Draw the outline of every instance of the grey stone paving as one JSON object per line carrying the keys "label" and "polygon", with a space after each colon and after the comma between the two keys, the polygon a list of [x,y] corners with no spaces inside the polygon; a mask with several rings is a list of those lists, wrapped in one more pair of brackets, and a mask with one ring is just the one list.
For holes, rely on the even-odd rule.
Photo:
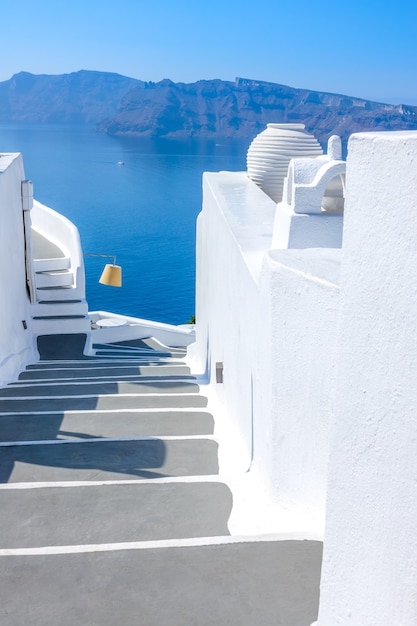
{"label": "grey stone paving", "polygon": [[[145,389],[146,385],[167,384],[182,386],[185,383],[196,384],[196,379],[188,375],[184,376],[178,375],[165,376],[162,371],[159,375],[152,376],[140,374],[127,375],[111,374],[106,373],[93,375],[89,375],[89,371],[83,371],[81,377],[75,376],[71,377],[67,373],[65,378],[63,377],[51,378],[51,374],[41,379],[30,379],[17,381],[10,384],[9,390],[18,389],[26,389],[49,386],[55,388],[59,385],[63,386],[67,385],[71,388],[79,384],[81,389],[90,383],[92,392],[103,392],[95,385],[106,385],[126,383],[130,383],[136,385],[140,385],[139,389]],[[192,389],[193,394],[199,391],[197,389]],[[150,393],[146,389],[145,393]],[[182,393],[181,388],[178,392]]]}
{"label": "grey stone paving", "polygon": [[212,434],[214,426],[212,414],[204,411],[172,411],[162,410],[155,412],[124,412],[120,410],[115,413],[93,412],[63,413],[32,415],[25,414],[11,415],[0,415],[0,441],[25,441],[63,439],[78,439],[82,440],[94,437],[132,437],[155,436],[182,436]]}
{"label": "grey stone paving", "polygon": [[217,443],[208,439],[195,440],[191,439],[165,440],[156,438],[151,440],[75,442],[52,444],[20,445],[1,448],[0,482],[5,483],[42,481],[107,480],[177,476],[213,475],[218,473],[217,450]]}
{"label": "grey stone paving", "polygon": [[71,395],[75,396],[89,394],[139,394],[168,393],[172,394],[195,393],[199,393],[199,386],[193,382],[184,382],[172,380],[164,381],[142,382],[142,380],[137,380],[132,382],[124,382],[115,381],[111,382],[93,381],[83,381],[80,383],[43,383],[36,385],[10,385],[6,388],[0,390],[0,398],[11,397],[38,396],[67,396]]}
{"label": "grey stone paving", "polygon": [[[126,358],[136,358],[141,355],[146,356],[150,355],[155,356],[155,352],[151,351],[138,351],[138,352],[130,350],[119,350],[115,349],[111,350],[97,349],[95,353],[97,357],[108,356],[119,358],[121,357]],[[161,352],[157,355],[162,358],[170,357],[173,355],[169,352]]]}
{"label": "grey stone paving", "polygon": [[52,370],[44,369],[28,370],[19,375],[19,381],[26,381],[26,382],[52,378],[61,379],[81,380],[86,377],[91,378],[98,377],[118,377],[122,379],[128,376],[157,377],[186,377],[191,376],[188,366],[158,366],[136,365],[127,368],[124,362],[122,367],[117,367],[110,364],[106,366],[94,367],[92,364],[90,367],[76,368],[56,369]]}
{"label": "grey stone paving", "polygon": [[[10,386],[0,393],[0,441],[25,441],[29,444],[0,446],[0,482],[11,484],[0,491],[0,550],[22,549],[24,553],[0,556],[0,626],[116,626],[309,626],[317,617],[322,544],[311,541],[283,541],[226,543],[232,499],[228,486],[212,477],[218,473],[217,444],[211,437],[214,419],[205,409],[207,402],[192,377],[182,383],[174,378],[179,370],[171,366],[179,363],[188,376],[189,371],[180,358],[184,350],[163,350],[155,340],[139,340],[99,349],[109,353],[109,357],[85,357],[82,353],[86,335],[40,337],[38,343],[42,361],[27,369],[19,384]],[[181,541],[220,536],[220,545],[186,547]],[[146,542],[133,549],[114,549],[107,545],[122,542]],[[64,373],[58,384],[34,384],[36,377],[59,378]],[[108,551],[82,552],[84,544],[103,545]],[[152,541],[174,541],[174,547],[155,547]],[[117,484],[91,485],[91,481],[121,481]],[[76,554],[58,554],[73,544]],[[74,376],[75,386],[65,383],[66,376]],[[92,371],[96,380],[81,384]],[[31,548],[39,549],[43,554],[24,554]],[[148,379],[159,372],[163,375],[157,382]],[[59,553],[47,554],[49,545]],[[141,379],[123,378],[131,373]],[[19,483],[35,483],[34,489]],[[67,483],[64,488],[54,484],[60,481]],[[70,485],[67,481],[80,481],[80,485]],[[112,372],[118,380],[106,379]]]}
{"label": "grey stone paving", "polygon": [[124,626],[308,626],[317,618],[321,556],[321,544],[317,542],[286,541],[179,548],[169,548],[65,555],[6,557],[0,558],[0,623],[5,626],[114,626],[120,624]]}
{"label": "grey stone paving", "polygon": [[[159,342],[151,337],[148,338],[122,341],[111,344],[107,344],[107,348],[110,345],[117,347],[144,348],[150,348],[156,351],[166,350],[166,347],[161,346]],[[181,353],[184,357],[187,353],[187,349],[182,347],[171,347],[167,350],[172,354]]]}
{"label": "grey stone paving", "polygon": [[83,352],[86,340],[86,335],[82,333],[78,334],[62,335],[43,335],[38,337],[37,344],[41,359],[66,359],[75,358],[80,360],[89,357],[84,357]]}
{"label": "grey stone paving", "polygon": [[228,535],[227,522],[231,511],[232,501],[230,490],[222,483],[153,483],[56,488],[52,487],[22,490],[6,490],[0,492],[1,505],[0,510],[0,548],[30,547],[129,542],[207,536]]}
{"label": "grey stone paving", "polygon": [[93,357],[86,357],[81,360],[69,360],[65,359],[59,360],[44,360],[28,366],[26,371],[39,371],[46,370],[53,371],[59,368],[79,370],[95,368],[106,369],[110,367],[138,367],[150,365],[154,367],[165,367],[168,365],[184,365],[183,361],[172,358],[160,360],[156,357],[147,356],[140,358],[137,357],[129,359],[125,358],[116,359],[104,358],[100,359]]}
{"label": "grey stone paving", "polygon": [[40,398],[28,399],[23,397],[19,399],[0,398],[0,413],[11,412],[53,411],[80,410],[90,410],[94,409],[101,410],[161,408],[203,408],[207,406],[207,398],[189,393],[184,395],[133,395],[121,397],[116,395],[80,397],[76,396],[61,398],[50,398],[44,399]]}

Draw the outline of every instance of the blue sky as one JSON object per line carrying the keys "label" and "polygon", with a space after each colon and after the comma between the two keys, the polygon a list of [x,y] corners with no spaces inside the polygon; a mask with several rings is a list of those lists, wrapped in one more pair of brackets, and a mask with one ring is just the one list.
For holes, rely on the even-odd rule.
{"label": "blue sky", "polygon": [[333,1],[291,0],[152,0],[0,0],[0,38],[1,44],[0,81],[10,78],[13,74],[23,70],[38,74],[60,74],[85,69],[115,72],[140,79],[157,81],[163,78],[184,82],[215,78],[233,80],[237,76],[286,84],[295,87],[340,93],[388,102],[417,103],[417,0],[404,0],[400,3],[352,0],[348,2]]}

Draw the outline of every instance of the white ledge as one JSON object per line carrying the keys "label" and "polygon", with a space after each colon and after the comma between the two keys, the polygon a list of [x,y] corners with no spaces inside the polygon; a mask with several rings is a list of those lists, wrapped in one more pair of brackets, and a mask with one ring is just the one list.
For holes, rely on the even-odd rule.
{"label": "white ledge", "polygon": [[271,248],[276,205],[254,182],[250,180],[245,172],[204,173],[204,183],[216,199],[218,208],[220,209],[227,224],[234,237],[252,276],[257,280],[261,270],[264,254]]}

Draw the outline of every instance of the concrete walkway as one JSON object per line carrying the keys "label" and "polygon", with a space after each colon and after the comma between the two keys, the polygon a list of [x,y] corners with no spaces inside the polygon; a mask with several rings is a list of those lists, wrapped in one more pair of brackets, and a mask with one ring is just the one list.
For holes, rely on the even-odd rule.
{"label": "concrete walkway", "polygon": [[217,444],[213,435],[213,417],[207,410],[207,402],[183,361],[183,350],[163,348],[152,340],[129,342],[115,346],[98,346],[96,357],[85,358],[81,353],[83,338],[55,337],[40,339],[42,360],[26,369],[17,382],[0,391],[0,623],[4,626],[64,626],[83,625],[166,626],[241,626],[307,626],[316,619],[322,545],[313,541],[278,541],[260,537],[255,540],[230,537],[227,524],[233,504],[231,491],[218,473]]}

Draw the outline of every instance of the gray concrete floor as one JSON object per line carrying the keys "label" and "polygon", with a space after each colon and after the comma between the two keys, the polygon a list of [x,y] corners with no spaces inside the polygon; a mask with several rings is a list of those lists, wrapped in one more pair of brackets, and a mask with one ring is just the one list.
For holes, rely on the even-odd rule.
{"label": "gray concrete floor", "polygon": [[0,389],[0,397],[4,398],[11,397],[41,396],[43,397],[88,395],[121,394],[156,394],[160,393],[173,394],[199,393],[199,386],[194,382],[184,382],[173,380],[156,380],[145,382],[139,377],[134,381],[125,382],[123,381],[85,381],[73,383],[68,381],[55,383],[42,382],[38,384],[12,384],[3,389]]}
{"label": "gray concrete floor", "polygon": [[60,379],[82,380],[86,377],[90,378],[93,377],[99,378],[104,377],[120,377],[124,379],[128,376],[167,377],[190,377],[190,371],[188,367],[184,366],[159,366],[135,365],[128,367],[124,362],[122,367],[115,367],[110,363],[106,366],[94,367],[92,364],[88,367],[79,368],[67,366],[62,369],[54,369],[53,371],[46,369],[29,370],[22,373],[19,377],[19,382],[41,382],[42,380],[51,378]]}
{"label": "gray concrete floor", "polygon": [[[85,335],[39,338],[42,361],[27,369],[20,383],[0,392],[0,442],[13,442],[0,447],[0,482],[9,484],[0,490],[0,626],[190,626],[309,626],[317,616],[322,544],[312,541],[249,541],[229,543],[227,523],[232,507],[232,494],[225,483],[212,477],[218,473],[217,444],[213,439],[213,417],[206,411],[207,402],[192,378],[181,383],[172,371],[160,381],[149,381],[147,365],[166,373],[173,364],[181,363],[179,350],[163,350],[154,340],[140,340],[101,350],[118,358],[91,359],[82,355]],[[37,376],[52,378],[60,371],[74,373],[74,386],[59,380],[57,386],[44,381],[34,385]],[[95,381],[79,384],[93,367]],[[134,375],[145,375],[132,381],[122,375],[133,371]],[[123,543],[127,549],[113,548],[113,543]],[[194,537],[198,545],[183,545]],[[205,545],[211,536],[218,545]]]}
{"label": "gray concrete floor", "polygon": [[127,412],[120,409],[116,412],[106,413],[98,410],[90,412],[59,413],[34,415],[28,414],[18,414],[0,415],[0,434],[2,441],[24,441],[66,439],[76,439],[83,440],[99,437],[107,437],[114,438],[118,437],[169,436],[179,436],[202,435],[213,433],[214,424],[212,415],[206,411],[191,410],[182,412],[177,410],[143,411],[137,411]]}
{"label": "gray concrete floor", "polygon": [[167,548],[64,555],[6,557],[0,558],[0,623],[5,626],[115,626],[119,624],[126,626],[308,626],[317,618],[321,553],[320,542],[282,542],[251,543],[181,548]]}
{"label": "gray concrete floor", "polygon": [[0,413],[11,412],[26,413],[36,411],[48,411],[64,412],[70,410],[75,410],[79,411],[86,410],[151,409],[206,408],[207,400],[204,396],[190,394],[182,395],[161,395],[157,393],[149,395],[133,395],[120,397],[115,390],[114,395],[99,395],[91,394],[86,397],[76,395],[59,398],[54,397],[26,399],[23,395],[19,398],[0,398]]}
{"label": "gray concrete floor", "polygon": [[0,523],[2,548],[57,546],[146,541],[193,537],[228,536],[227,522],[232,509],[232,498],[229,488],[220,482],[161,483],[157,482],[141,484],[91,485],[68,487],[49,487],[21,490],[5,490],[1,492]]}
{"label": "gray concrete floor", "polygon": [[130,479],[209,475],[218,474],[217,443],[208,439],[195,440],[191,439],[166,440],[156,438],[151,440],[75,442],[9,446],[1,449],[0,483],[96,480],[126,480]]}

